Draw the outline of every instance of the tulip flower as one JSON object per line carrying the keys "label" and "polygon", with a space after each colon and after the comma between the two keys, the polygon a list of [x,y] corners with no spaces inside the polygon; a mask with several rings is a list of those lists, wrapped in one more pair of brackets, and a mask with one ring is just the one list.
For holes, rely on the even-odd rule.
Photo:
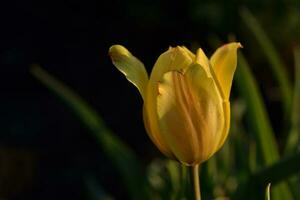
{"label": "tulip flower", "polygon": [[134,56],[124,47],[120,45],[114,45],[108,50],[113,63],[126,77],[130,82],[136,86],[144,101],[143,108],[143,114],[145,127],[148,134],[153,142],[163,154],[170,158],[177,160],[186,165],[193,166],[197,165],[207,160],[222,147],[228,135],[230,124],[230,104],[229,99],[232,82],[237,63],[237,49],[242,45],[239,43],[229,43],[217,49],[209,60],[201,48],[197,50],[196,55],[183,46],[171,47],[167,51],[160,55],[155,63],[149,79],[143,63]]}

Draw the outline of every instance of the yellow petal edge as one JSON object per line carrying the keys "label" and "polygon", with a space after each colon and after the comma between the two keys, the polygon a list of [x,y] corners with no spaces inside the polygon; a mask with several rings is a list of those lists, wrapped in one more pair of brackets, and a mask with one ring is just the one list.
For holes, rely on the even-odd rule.
{"label": "yellow petal edge", "polygon": [[136,86],[140,93],[143,99],[145,99],[146,93],[145,95],[148,81],[148,77],[147,72],[142,62],[139,60],[128,51],[124,46],[120,45],[112,45],[109,50],[109,54],[111,58],[113,63],[119,71],[121,71],[132,84]]}
{"label": "yellow petal edge", "polygon": [[224,95],[224,100],[228,100],[230,95],[230,92],[232,84],[233,76],[236,69],[237,63],[237,49],[242,47],[241,43],[234,42],[224,45],[217,49],[210,59],[210,62],[212,66],[213,70],[213,71],[222,90],[222,94]]}

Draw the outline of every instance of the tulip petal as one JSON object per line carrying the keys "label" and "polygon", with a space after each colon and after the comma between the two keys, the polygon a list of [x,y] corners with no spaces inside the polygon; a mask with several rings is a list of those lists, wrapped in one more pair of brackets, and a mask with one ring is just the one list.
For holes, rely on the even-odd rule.
{"label": "tulip petal", "polygon": [[160,130],[172,151],[178,160],[184,163],[189,164],[193,164],[194,160],[199,160],[199,143],[196,131],[192,120],[189,112],[189,106],[193,106],[187,102],[187,95],[185,95],[183,90],[187,90],[187,86],[186,81],[183,74],[176,71],[166,72],[159,85],[159,94],[157,98],[157,111],[158,113]]}
{"label": "tulip petal", "polygon": [[135,57],[124,47],[120,45],[113,45],[109,50],[109,54],[111,58],[113,63],[117,68],[120,71],[125,75],[128,80],[129,81],[136,86],[140,93],[143,99],[145,99],[147,85],[148,81],[148,77],[147,72],[142,62],[140,61]]}
{"label": "tulip petal", "polygon": [[[113,45],[109,50],[109,54],[114,64],[120,72],[121,72],[125,75],[127,79],[137,87],[144,101],[145,101],[146,97],[148,80],[148,76],[144,66],[142,62],[141,62],[135,57],[124,47],[120,45]],[[171,158],[175,158],[168,147],[161,138],[157,126],[150,124],[150,120],[145,106],[144,105],[143,113],[143,117],[146,130],[150,138],[162,153]]]}
{"label": "tulip petal", "polygon": [[224,121],[225,119],[224,127],[220,138],[219,143],[216,147],[215,151],[218,151],[223,145],[226,140],[227,137],[229,132],[230,126],[230,102],[228,101],[223,101]]}
{"label": "tulip petal", "polygon": [[189,49],[184,46],[181,46],[181,47],[189,56],[193,61],[195,58],[194,52],[193,54]]}
{"label": "tulip petal", "polygon": [[212,78],[208,77],[203,67],[198,64],[193,64],[188,69],[185,74],[177,71],[173,71],[165,73],[159,85],[159,94],[157,98],[157,109],[159,120],[159,124],[161,132],[177,159],[186,164],[197,164],[206,160],[212,155],[214,150],[219,143],[221,137],[221,133],[224,123],[224,119],[222,107],[222,100]]}
{"label": "tulip petal", "polygon": [[198,117],[199,129],[201,129],[200,139],[202,142],[202,153],[201,160],[204,161],[213,155],[219,148],[221,141],[224,137],[224,129],[226,123],[226,119],[223,101],[221,94],[218,88],[216,83],[212,77],[207,75],[206,71],[203,67],[198,64],[192,64],[186,74],[186,76],[190,86],[195,92],[196,102],[198,102],[197,107],[201,108],[199,111],[201,118]]}
{"label": "tulip petal", "polygon": [[176,159],[172,152],[171,151],[162,138],[162,137],[157,126],[150,126],[150,124],[147,112],[146,113],[146,108],[144,105],[143,110],[143,118],[146,131],[148,135],[152,141],[161,152],[166,156],[172,159]]}
{"label": "tulip petal", "polygon": [[194,60],[195,59],[195,55],[186,48],[178,46],[173,48],[169,48],[169,50],[164,53],[160,55],[153,68],[150,78],[152,82],[156,82],[159,81],[166,72],[175,70],[179,71],[183,71],[187,69]]}
{"label": "tulip petal", "polygon": [[182,71],[186,69],[193,61],[196,56],[186,49],[187,48],[177,46],[179,47],[171,48],[167,51],[161,55],[156,62],[153,68],[148,85],[146,98],[144,104],[145,107],[144,112],[144,120],[145,124],[148,124],[148,131],[147,131],[149,135],[152,140],[156,145],[164,154],[174,158],[173,153],[170,148],[165,139],[161,133],[158,122],[158,116],[156,111],[158,90],[158,84],[163,74],[169,71],[175,70]]}
{"label": "tulip petal", "polygon": [[229,99],[231,87],[232,85],[233,76],[236,69],[237,61],[237,49],[242,47],[240,43],[239,43],[233,42],[235,43],[230,43],[218,48],[212,56],[210,60],[210,61],[218,82],[219,82],[221,88],[224,95],[224,99],[227,100]]}
{"label": "tulip petal", "polygon": [[209,60],[202,49],[200,47],[197,51],[196,56],[196,63],[200,64],[204,69],[207,74],[208,77],[211,77],[212,76],[210,70],[211,72],[210,67],[210,65]]}

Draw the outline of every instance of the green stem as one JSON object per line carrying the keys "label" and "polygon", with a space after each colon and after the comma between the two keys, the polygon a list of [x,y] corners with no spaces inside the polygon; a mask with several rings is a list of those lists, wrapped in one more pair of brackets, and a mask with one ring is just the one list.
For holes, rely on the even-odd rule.
{"label": "green stem", "polygon": [[194,196],[195,200],[201,200],[200,186],[199,173],[199,164],[197,165],[195,165],[191,167],[192,173],[193,184],[194,192]]}

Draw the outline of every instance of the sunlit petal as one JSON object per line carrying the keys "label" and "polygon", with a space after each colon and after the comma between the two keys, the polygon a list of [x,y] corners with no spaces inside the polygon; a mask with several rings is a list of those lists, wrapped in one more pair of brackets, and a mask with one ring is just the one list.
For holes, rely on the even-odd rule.
{"label": "sunlit petal", "polygon": [[177,159],[184,163],[189,164],[193,164],[195,160],[199,160],[199,141],[197,135],[197,131],[194,126],[191,115],[192,110],[191,109],[192,103],[190,103],[191,99],[186,99],[192,96],[188,90],[186,81],[183,75],[179,72],[175,71],[171,71],[166,73],[161,81],[159,85],[159,94],[157,97],[157,109],[159,120],[159,125],[161,132],[165,138],[167,142]]}
{"label": "sunlit petal", "polygon": [[229,98],[233,77],[237,64],[237,49],[243,46],[239,43],[233,42],[235,43],[230,43],[218,48],[212,56],[210,60],[212,67],[217,78],[219,82],[224,95],[224,99],[228,100]]}
{"label": "sunlit petal", "polygon": [[186,164],[190,164],[190,165],[207,160],[213,153],[219,143],[224,123],[224,119],[222,107],[222,100],[214,83],[213,79],[208,77],[202,66],[196,64],[189,67],[189,68],[185,74],[176,71],[172,71],[165,74],[159,85],[159,94],[157,98],[157,108],[159,120],[159,125],[163,135],[177,159]]}
{"label": "sunlit petal", "polygon": [[205,71],[208,77],[211,77],[211,73],[210,64],[209,60],[202,49],[200,47],[197,51],[196,56],[196,63],[197,63],[204,68]]}
{"label": "sunlit petal", "polygon": [[172,159],[176,159],[173,154],[171,150],[170,150],[168,145],[166,144],[164,139],[163,139],[161,134],[160,131],[157,126],[150,126],[149,119],[144,106],[143,109],[143,118],[146,131],[148,135],[152,141],[163,154],[168,157]]}
{"label": "sunlit petal", "polygon": [[198,115],[191,116],[195,122],[198,126],[198,134],[201,142],[200,146],[202,147],[201,158],[201,162],[206,160],[215,153],[219,145],[220,141],[223,137],[222,135],[226,119],[225,118],[222,98],[220,93],[215,82],[212,77],[208,76],[204,68],[198,64],[192,64],[189,68],[185,75],[187,80],[194,95],[194,109],[198,111]]}
{"label": "sunlit petal", "polygon": [[175,70],[179,71],[183,71],[187,69],[188,67],[193,61],[195,57],[190,51],[185,48],[178,46],[173,48],[169,48],[169,50],[164,53],[160,55],[153,68],[150,78],[151,82],[155,82],[159,81],[166,72]]}
{"label": "sunlit petal", "polygon": [[144,66],[142,62],[140,61],[135,57],[124,47],[120,45],[113,45],[109,50],[109,54],[112,60],[114,65],[116,66],[118,70],[122,72],[130,82],[136,86],[140,93],[143,99],[145,99],[146,91],[148,80],[148,76]]}
{"label": "sunlit petal", "polygon": [[220,138],[215,150],[214,150],[215,152],[219,150],[223,145],[226,140],[227,137],[229,132],[230,126],[230,102],[228,101],[223,101],[223,106],[224,118],[225,122],[224,120],[224,126],[220,136]]}
{"label": "sunlit petal", "polygon": [[176,70],[181,71],[186,69],[193,61],[193,55],[181,47],[177,47],[173,48],[172,47],[160,56],[156,62],[153,68],[148,85],[147,92],[146,100],[144,105],[145,107],[144,111],[148,117],[149,129],[148,133],[151,134],[151,138],[155,141],[159,141],[162,145],[161,145],[169,155],[171,151],[172,152],[169,146],[166,142],[161,133],[158,122],[158,118],[156,109],[157,103],[158,88],[158,84],[163,74],[169,71]]}
{"label": "sunlit petal", "polygon": [[189,56],[193,61],[195,58],[195,54],[189,50],[189,49],[184,46],[181,46],[181,47]]}

